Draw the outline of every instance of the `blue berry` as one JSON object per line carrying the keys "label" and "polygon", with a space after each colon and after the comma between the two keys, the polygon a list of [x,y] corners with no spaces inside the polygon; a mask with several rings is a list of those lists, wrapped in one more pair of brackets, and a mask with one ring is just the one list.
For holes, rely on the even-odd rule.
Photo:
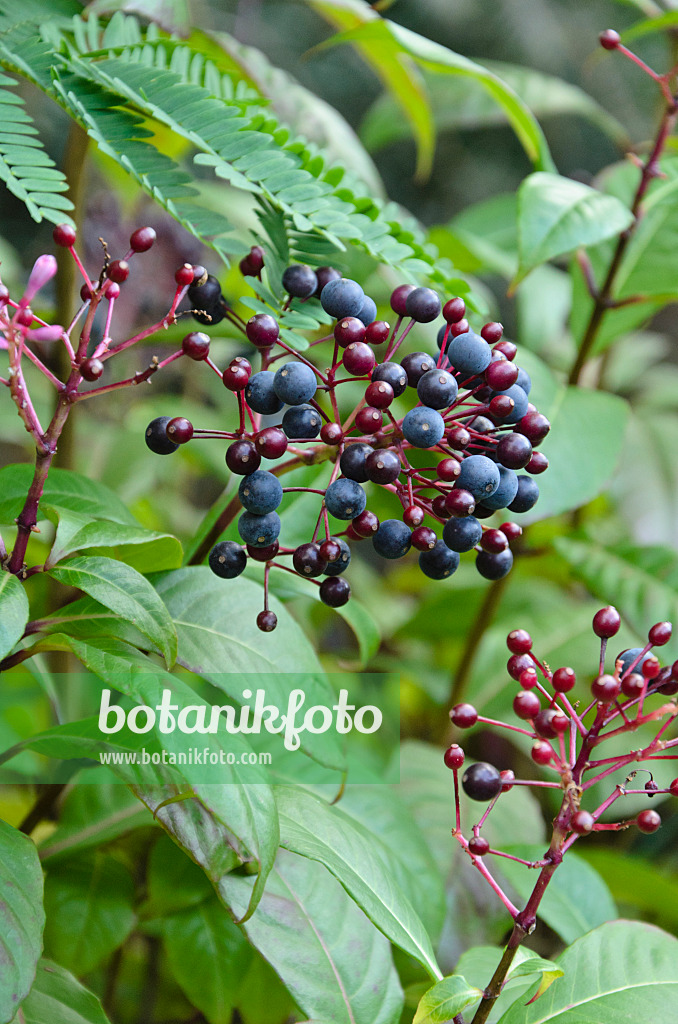
{"label": "blue berry", "polygon": [[294,405],[284,413],[282,421],[282,428],[286,435],[290,439],[305,440],[312,439],[318,436],[322,425],[322,419],[319,413],[310,405]]}
{"label": "blue berry", "polygon": [[497,466],[500,477],[499,485],[496,491],[491,495],[484,497],[482,504],[488,509],[495,510],[505,508],[514,500],[518,491],[518,476],[514,471],[499,464]]}
{"label": "blue berry", "polygon": [[376,304],[372,298],[366,295],[360,312],[357,314],[357,318],[363,322],[366,326],[374,321],[377,316],[377,308]]}
{"label": "blue berry", "polygon": [[416,388],[419,381],[427,372],[436,368],[436,362],[429,354],[422,352],[409,353],[404,357],[401,364],[407,375],[408,382],[408,386]]}
{"label": "blue berry", "polygon": [[479,543],[483,532],[481,523],[475,516],[469,516],[462,518],[450,518],[443,527],[443,541],[452,551],[461,552],[469,551]]}
{"label": "blue berry", "polygon": [[272,544],[278,538],[281,527],[281,521],[277,512],[273,511],[265,515],[259,515],[246,511],[241,514],[237,525],[239,534],[244,542],[254,547],[266,547]]}
{"label": "blue berry", "polygon": [[336,518],[343,520],[349,520],[353,519],[362,513],[366,506],[366,494],[358,482],[345,478],[340,478],[332,483],[326,490],[325,499],[325,504],[329,512]]}
{"label": "blue berry", "polygon": [[537,502],[539,495],[539,488],[537,483],[530,476],[520,475],[518,478],[518,486],[517,493],[514,499],[508,507],[511,512],[518,513],[529,511]]}
{"label": "blue berry", "polygon": [[292,296],[300,298],[306,298],[314,294],[318,285],[316,274],[309,266],[301,264],[294,264],[286,268],[283,274],[282,281],[283,288]]}
{"label": "blue berry", "polygon": [[423,405],[435,409],[443,409],[449,407],[458,395],[458,384],[454,377],[446,371],[438,369],[432,369],[422,376],[417,385],[417,394]]}
{"label": "blue berry", "polygon": [[491,552],[483,551],[479,552],[476,558],[476,568],[480,575],[487,579],[495,581],[501,579],[506,576],[512,567],[513,563],[513,555],[510,549],[507,548],[500,552]]}
{"label": "blue berry", "polygon": [[231,541],[225,541],[215,545],[210,551],[208,560],[211,571],[221,578],[230,579],[235,578],[241,574],[245,568],[247,561],[246,553],[239,545]]}
{"label": "blue berry", "polygon": [[510,397],[514,402],[514,409],[509,415],[502,418],[502,423],[511,424],[517,423],[526,413],[528,409],[529,401],[528,397],[522,387],[516,383],[509,388],[500,392],[496,392],[497,395],[504,395]]}
{"label": "blue berry", "polygon": [[492,351],[488,343],[481,337],[472,331],[467,332],[451,339],[447,349],[447,355],[453,367],[463,375],[473,375],[483,373],[492,360]]}
{"label": "blue berry", "polygon": [[323,309],[331,316],[336,319],[349,316],[358,317],[363,307],[365,300],[365,295],[361,286],[356,282],[350,279],[341,278],[330,281],[322,290],[320,299]]}
{"label": "blue berry", "polygon": [[373,537],[373,545],[377,553],[382,557],[389,559],[396,559],[404,556],[409,550],[411,546],[411,531],[401,520],[391,519],[382,522]]}
{"label": "blue berry", "polygon": [[251,409],[262,414],[271,415],[280,411],[284,404],[278,397],[274,389],[275,372],[267,370],[257,372],[252,376],[245,390],[245,399]]}
{"label": "blue berry", "polygon": [[395,362],[390,361],[378,364],[373,370],[371,376],[372,382],[379,381],[383,381],[389,384],[393,389],[394,397],[398,397],[403,394],[406,389],[408,382],[408,378],[407,373],[402,365]]}
{"label": "blue berry", "polygon": [[516,383],[519,386],[529,395],[532,387],[532,382],[528,373],[522,368],[518,368],[518,375]]}
{"label": "blue berry", "polygon": [[166,430],[167,425],[170,421],[172,417],[158,417],[149,423],[145,432],[145,441],[148,448],[156,454],[163,455],[167,455],[174,452],[178,449],[179,445],[174,443],[167,435]]}
{"label": "blue berry", "polygon": [[407,315],[418,322],[425,323],[433,322],[441,313],[441,302],[439,297],[436,292],[429,288],[423,287],[417,287],[406,298],[406,307]]}
{"label": "blue berry", "polygon": [[[616,662],[621,662],[620,678],[626,672],[633,663],[641,654],[642,648],[632,648],[623,652],[617,657]],[[649,652],[639,660],[633,671],[640,673],[642,664],[647,658],[653,655]]]}
{"label": "blue berry", "polygon": [[351,555],[351,551],[349,546],[345,539],[341,537],[331,538],[337,541],[341,548],[341,553],[338,559],[333,562],[327,563],[324,573],[327,576],[337,576],[344,572],[350,563]]}
{"label": "blue berry", "polygon": [[404,418],[402,425],[403,436],[413,446],[419,448],[431,448],[440,442],[445,432],[445,422],[440,413],[433,409],[425,407],[416,407],[408,412]]}
{"label": "blue berry", "polygon": [[259,469],[244,477],[239,487],[238,494],[241,503],[247,511],[262,516],[274,511],[281,504],[283,496],[283,489],[278,477],[268,471]]}
{"label": "blue berry", "polygon": [[366,459],[373,452],[373,448],[368,444],[360,442],[347,445],[341,456],[340,461],[340,468],[343,475],[349,479],[360,483],[364,483],[369,479],[366,464]]}
{"label": "blue berry", "polygon": [[488,457],[481,455],[474,455],[464,458],[461,464],[461,471],[457,481],[457,486],[469,491],[478,499],[484,501],[498,489],[500,481],[500,475],[497,465]]}
{"label": "blue berry", "polygon": [[310,401],[315,395],[317,388],[316,374],[309,366],[301,362],[290,362],[281,366],[274,375],[274,389],[277,396],[284,403],[292,406],[301,405]]}
{"label": "blue berry", "polygon": [[446,578],[454,573],[459,566],[460,558],[458,553],[450,549],[442,540],[438,540],[432,549],[421,552],[419,556],[419,565],[421,570],[427,577],[437,580]]}

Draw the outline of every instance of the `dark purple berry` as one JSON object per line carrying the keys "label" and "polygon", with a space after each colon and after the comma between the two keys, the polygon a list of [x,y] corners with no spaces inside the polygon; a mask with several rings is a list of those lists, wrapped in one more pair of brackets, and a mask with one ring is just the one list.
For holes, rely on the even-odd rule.
{"label": "dark purple berry", "polygon": [[211,571],[220,578],[229,579],[237,578],[246,568],[247,558],[245,551],[237,544],[231,541],[225,541],[217,544],[211,549],[208,560]]}
{"label": "dark purple berry", "polygon": [[368,434],[373,433],[379,430],[383,422],[383,415],[381,411],[372,407],[364,406],[357,414],[355,420],[357,426],[363,434]]}
{"label": "dark purple berry", "polygon": [[371,345],[379,345],[386,342],[390,334],[390,324],[385,321],[374,320],[366,326],[365,341]]}
{"label": "dark purple berry", "polygon": [[81,363],[79,368],[81,374],[84,379],[91,382],[98,380],[102,375],[104,371],[104,364],[99,358],[90,358],[85,360]]}
{"label": "dark purple berry", "polygon": [[206,359],[209,354],[210,341],[210,337],[206,334],[202,332],[191,332],[184,337],[181,344],[183,353],[190,358],[196,361],[201,361]]}
{"label": "dark purple berry", "polygon": [[258,469],[261,461],[261,457],[252,441],[243,439],[234,441],[227,450],[225,459],[228,467],[233,473],[240,475],[248,475]]}
{"label": "dark purple berry", "polygon": [[370,373],[375,365],[376,358],[371,348],[363,342],[351,343],[344,351],[343,364],[346,370],[351,374],[358,376],[364,376]]}
{"label": "dark purple berry", "polygon": [[279,550],[279,541],[277,540],[268,546],[258,548],[249,544],[247,546],[247,553],[252,559],[258,562],[266,562],[275,558]]}
{"label": "dark purple berry", "polygon": [[404,284],[395,288],[392,293],[390,299],[390,303],[391,307],[395,313],[402,317],[407,316],[406,302],[409,295],[415,290],[415,286],[410,284]]}
{"label": "dark purple berry", "polygon": [[406,373],[409,386],[416,387],[419,381],[427,371],[435,370],[436,366],[435,360],[428,354],[421,352],[407,354],[403,359],[401,364]]}
{"label": "dark purple berry", "polygon": [[476,801],[486,802],[496,797],[501,791],[502,783],[499,771],[491,764],[484,762],[478,762],[467,767],[462,779],[462,786],[467,796]]}
{"label": "dark purple berry", "polygon": [[392,483],[400,476],[401,464],[399,459],[395,452],[389,450],[379,449],[371,453],[366,460],[366,468],[369,480],[374,483],[384,485]]}
{"label": "dark purple berry", "polygon": [[170,422],[171,417],[158,417],[149,423],[145,432],[145,439],[147,447],[156,454],[163,455],[167,455],[176,451],[179,446],[168,438],[166,431],[167,424]]}
{"label": "dark purple berry", "polygon": [[510,433],[502,437],[496,448],[496,458],[504,466],[513,470],[525,468],[528,464],[532,455],[532,445],[524,435],[516,433]]}
{"label": "dark purple berry", "polygon": [[284,271],[282,278],[282,286],[289,295],[299,298],[307,298],[314,294],[318,285],[316,274],[309,266],[301,264],[293,264]]}
{"label": "dark purple berry", "polygon": [[444,764],[450,769],[459,769],[464,764],[464,750],[457,744],[453,744],[444,752]]}
{"label": "dark purple berry", "polygon": [[327,566],[327,562],[322,557],[320,553],[320,546],[316,543],[305,543],[296,548],[293,555],[293,564],[295,569],[300,575],[311,578],[318,576],[324,573]]}
{"label": "dark purple berry", "polygon": [[433,549],[436,545],[438,538],[434,530],[425,526],[419,526],[414,529],[411,536],[412,546],[421,552],[429,551]]}
{"label": "dark purple berry", "polygon": [[366,328],[362,321],[356,317],[345,317],[337,321],[333,333],[335,339],[342,348],[346,348],[350,344],[364,341],[366,334]]}
{"label": "dark purple berry", "polygon": [[327,266],[323,266],[316,269],[317,287],[314,295],[319,298],[324,288],[330,281],[340,279],[341,275],[339,271],[334,268]]}
{"label": "dark purple berry", "polygon": [[341,607],[347,603],[350,597],[351,592],[349,583],[343,577],[335,576],[323,580],[320,585],[319,592],[320,597],[323,602],[330,607],[335,608]]}
{"label": "dark purple berry", "polygon": [[257,617],[257,627],[263,632],[271,632],[277,627],[277,617],[274,612],[267,610],[262,610]]}
{"label": "dark purple berry", "polygon": [[524,434],[533,445],[538,445],[548,435],[551,426],[549,421],[546,416],[536,411],[526,413],[517,421],[515,429],[518,433]]}
{"label": "dark purple berry", "polygon": [[246,334],[249,341],[259,348],[268,348],[275,344],[279,337],[279,325],[273,316],[265,313],[259,313],[252,316],[246,325]]}
{"label": "dark purple berry", "polygon": [[253,439],[258,453],[264,458],[274,460],[280,458],[287,451],[288,440],[284,431],[278,427],[267,427],[258,432]]}
{"label": "dark purple berry", "polygon": [[436,319],[441,314],[441,302],[436,292],[426,287],[418,287],[408,294],[405,302],[406,314],[417,322],[428,323]]}
{"label": "dark purple berry", "polygon": [[517,681],[521,678],[521,673],[528,669],[533,669],[534,665],[530,656],[526,654],[514,654],[507,660],[507,670],[510,676]]}

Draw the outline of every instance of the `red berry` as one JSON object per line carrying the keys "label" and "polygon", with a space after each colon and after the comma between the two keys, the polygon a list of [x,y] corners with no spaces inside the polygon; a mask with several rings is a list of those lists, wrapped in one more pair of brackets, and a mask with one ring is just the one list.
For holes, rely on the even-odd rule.
{"label": "red berry", "polygon": [[507,669],[509,674],[513,679],[518,680],[522,672],[529,668],[533,668],[534,664],[528,654],[514,654],[507,660]]}
{"label": "red berry", "polygon": [[502,786],[501,793],[507,793],[513,788],[513,784],[515,780],[515,773],[510,769],[500,771],[500,778],[502,782]]}
{"label": "red berry", "polygon": [[193,283],[193,268],[191,264],[185,263],[176,270],[174,277],[178,286],[185,287]]}
{"label": "red berry", "polygon": [[328,563],[335,562],[341,555],[342,549],[340,545],[337,541],[331,539],[327,539],[320,544],[319,551],[321,559]]}
{"label": "red berry", "polygon": [[490,400],[488,407],[489,414],[498,420],[504,419],[510,415],[515,407],[515,401],[509,395],[497,395]]}
{"label": "red berry", "polygon": [[379,409],[384,409],[391,405],[394,399],[394,391],[392,387],[388,382],[382,381],[375,381],[367,387],[365,394],[365,399],[369,406]]}
{"label": "red berry", "polygon": [[277,616],[271,610],[264,610],[258,614],[256,622],[259,629],[264,632],[271,632],[277,627]]}
{"label": "red berry", "polygon": [[438,494],[433,500],[431,504],[432,506],[432,511],[434,515],[441,519],[446,519],[450,518],[450,513],[447,508],[446,503],[448,497],[444,494]]}
{"label": "red berry", "polygon": [[334,338],[343,349],[352,343],[362,342],[365,338],[366,332],[366,328],[362,321],[355,317],[345,317],[336,322],[334,329]]}
{"label": "red berry", "polygon": [[513,702],[513,709],[515,714],[520,718],[524,720],[528,720],[532,719],[541,712],[541,703],[538,695],[530,690],[521,690],[515,696]]}
{"label": "red berry", "polygon": [[599,38],[600,45],[607,50],[614,50],[620,45],[621,39],[619,33],[612,29],[608,29],[600,33]]}
{"label": "red berry", "polygon": [[79,369],[83,378],[88,381],[96,381],[101,377],[104,371],[104,363],[99,359],[95,358],[91,358],[83,361],[80,365]]}
{"label": "red berry", "polygon": [[416,286],[409,284],[404,284],[395,288],[392,293],[390,299],[391,308],[400,316],[407,316],[406,303],[407,298]]}
{"label": "red berry", "polygon": [[514,343],[507,340],[502,340],[493,346],[493,351],[503,354],[508,361],[513,361],[517,353],[517,347]]}
{"label": "red berry", "polygon": [[527,472],[533,475],[538,475],[542,473],[548,468],[549,464],[548,458],[538,451],[534,451],[531,457],[525,468]]}
{"label": "red berry", "polygon": [[458,296],[447,301],[442,308],[442,315],[446,322],[451,324],[460,321],[465,315],[465,303],[463,299]]}
{"label": "red berry", "polygon": [[53,232],[53,239],[55,243],[61,247],[68,248],[74,245],[76,238],[76,231],[70,224],[61,224],[54,227]]}
{"label": "red berry", "polygon": [[536,670],[533,667],[525,669],[520,675],[518,682],[524,690],[529,690],[535,687],[538,681]]}
{"label": "red berry", "polygon": [[124,283],[127,279],[129,275],[129,265],[126,260],[114,260],[109,265],[106,272],[109,279],[119,284]]}
{"label": "red berry", "polygon": [[505,550],[508,546],[508,540],[501,530],[495,529],[489,529],[484,531],[480,543],[483,550],[493,553],[497,553]]}
{"label": "red berry", "polygon": [[535,446],[539,444],[547,436],[550,431],[551,427],[550,421],[542,414],[536,411],[528,411],[517,423],[515,429],[516,433],[522,433]]}
{"label": "red berry", "polygon": [[324,424],[320,432],[320,437],[323,442],[328,445],[338,445],[344,436],[340,425],[334,422],[330,422]]}
{"label": "red berry", "polygon": [[438,477],[445,482],[451,482],[457,479],[461,471],[461,465],[457,459],[449,457],[442,460],[437,464],[436,471]]}
{"label": "red berry", "polygon": [[474,706],[468,703],[461,703],[454,706],[449,713],[452,723],[459,728],[465,729],[470,728],[475,725],[478,719],[478,714]]}
{"label": "red berry", "polygon": [[591,687],[594,697],[600,701],[609,702],[615,699],[619,694],[621,687],[620,682],[613,676],[608,674],[604,674],[595,679]]}
{"label": "red berry", "polygon": [[490,364],[485,371],[485,380],[488,386],[497,391],[502,391],[507,389],[515,383],[518,377],[518,367],[513,363],[505,359],[499,361],[495,361]]}
{"label": "red berry", "polygon": [[660,671],[660,665],[658,660],[650,654],[643,662],[641,666],[640,666],[642,674],[646,679],[650,680],[656,678]]}
{"label": "red berry", "polygon": [[270,545],[262,548],[258,548],[248,544],[247,547],[248,556],[259,562],[266,562],[275,558],[279,550],[279,541],[277,540]]}
{"label": "red berry", "polygon": [[626,697],[634,699],[640,696],[645,687],[645,681],[643,677],[640,673],[635,672],[625,675],[621,682],[621,689]]}
{"label": "red berry", "polygon": [[388,339],[390,332],[390,324],[385,321],[381,321],[377,320],[367,325],[365,332],[365,341],[371,345],[378,345],[382,344]]}
{"label": "red berry", "polygon": [[259,468],[261,457],[252,441],[243,439],[234,441],[227,450],[225,458],[226,463],[231,472],[241,475],[247,475]]}
{"label": "red berry", "polygon": [[672,796],[678,796],[678,778],[674,779],[669,785],[669,790]]}
{"label": "red berry", "polygon": [[239,268],[243,276],[255,277],[259,275],[264,265],[264,251],[259,245],[254,245],[246,256],[241,259],[239,263]]}
{"label": "red berry", "polygon": [[453,744],[444,752],[444,763],[448,768],[453,769],[462,767],[464,760],[464,750],[457,744]]}
{"label": "red berry", "polygon": [[279,326],[274,317],[269,314],[263,313],[257,313],[247,323],[245,328],[248,339],[257,347],[262,349],[269,348],[277,342],[279,335]]}
{"label": "red berry", "polygon": [[453,426],[447,432],[446,439],[452,448],[457,451],[467,447],[471,440],[471,436],[468,430],[462,426]]}
{"label": "red berry", "polygon": [[655,810],[644,810],[639,813],[636,820],[637,827],[644,833],[649,834],[656,832],[661,825],[661,817]]}
{"label": "red berry", "polygon": [[15,315],[17,323],[21,326],[30,327],[34,319],[34,316],[30,307],[25,307],[20,309],[19,309]]}
{"label": "red berry", "polygon": [[364,434],[368,434],[372,433],[380,428],[383,422],[383,416],[381,411],[375,408],[368,406],[364,406],[357,414],[355,419],[356,425]]}
{"label": "red berry", "polygon": [[531,756],[535,763],[544,766],[550,763],[554,755],[552,747],[546,740],[542,739],[535,742],[532,747],[531,752]]}
{"label": "red berry", "polygon": [[269,459],[278,459],[285,453],[288,444],[288,440],[282,429],[278,427],[269,427],[263,429],[256,434],[254,438],[254,443],[259,454],[263,457]]}
{"label": "red berry", "polygon": [[445,508],[450,515],[456,518],[463,518],[473,513],[475,509],[475,497],[468,491],[462,488],[455,488],[448,493],[445,497]]}
{"label": "red berry", "polygon": [[[560,730],[554,726],[554,719],[558,713],[554,708],[550,707],[542,710],[534,717],[533,722],[534,729],[538,736],[545,739],[551,739],[555,737]],[[565,719],[565,727],[567,727],[567,719]]]}
{"label": "red berry", "polygon": [[196,361],[203,361],[209,354],[210,338],[206,333],[196,331],[188,334],[182,340],[182,350],[185,355]]}
{"label": "red berry", "polygon": [[230,365],[223,373],[223,383],[225,387],[231,391],[236,392],[244,390],[249,382],[250,374],[243,368],[236,365]]}
{"label": "red berry", "polygon": [[595,820],[591,814],[584,810],[578,810],[572,817],[570,824],[572,831],[579,835],[585,835],[590,833],[594,828]]}
{"label": "red berry", "polygon": [[92,297],[92,289],[87,283],[83,283],[80,290],[80,296],[82,301],[85,302],[90,301]]}
{"label": "red berry", "polygon": [[418,527],[422,524],[424,517],[424,511],[420,506],[412,505],[404,509],[403,514],[403,521],[410,529],[414,529]]}
{"label": "red berry", "polygon": [[662,646],[670,641],[672,633],[672,624],[669,622],[660,622],[651,627],[648,636],[649,641],[655,646]]}
{"label": "red berry", "polygon": [[374,513],[366,509],[358,516],[352,520],[351,524],[353,529],[358,536],[362,538],[367,538],[373,536],[377,531],[379,527],[379,519]]}
{"label": "red berry", "polygon": [[466,333],[470,330],[468,320],[464,318],[450,325],[449,333],[450,337],[456,337]]}
{"label": "red berry", "polygon": [[602,639],[608,639],[616,635],[620,627],[621,619],[617,610],[612,606],[608,606],[595,613],[593,620],[593,630],[596,635]]}
{"label": "red berry", "polygon": [[570,691],[576,685],[576,675],[573,669],[569,667],[564,667],[556,670],[553,675],[552,683],[553,687],[556,692],[565,693]]}
{"label": "red berry", "polygon": [[344,578],[340,576],[324,579],[320,585],[319,590],[319,594],[321,601],[330,607],[335,608],[341,607],[347,603],[350,598],[351,590],[348,581]]}
{"label": "red berry", "polygon": [[509,650],[514,654],[524,654],[528,652],[532,649],[533,643],[531,636],[527,631],[521,629],[517,629],[508,634],[506,643]]}
{"label": "red berry", "polygon": [[184,444],[191,440],[194,430],[192,423],[184,417],[175,417],[169,421],[166,427],[166,431],[168,438],[176,444]]}
{"label": "red berry", "polygon": [[487,854],[490,849],[490,844],[483,836],[473,836],[468,843],[468,849],[473,855],[481,857]]}
{"label": "red berry", "polygon": [[411,540],[413,547],[420,551],[425,551],[432,550],[435,546],[438,539],[435,531],[428,527],[424,526],[419,526],[413,530]]}
{"label": "red berry", "polygon": [[497,322],[490,322],[485,324],[481,330],[481,337],[490,344],[494,344],[500,341],[503,334],[503,325]]}
{"label": "red berry", "polygon": [[507,522],[500,525],[499,529],[503,532],[509,541],[509,543],[519,538],[522,534],[522,527],[515,523],[511,522]]}
{"label": "red berry", "polygon": [[350,374],[358,376],[364,376],[370,373],[376,364],[376,358],[374,352],[368,345],[363,342],[356,342],[351,344],[344,350],[343,363],[344,367]]}
{"label": "red berry", "polygon": [[156,240],[157,236],[155,231],[151,226],[146,226],[137,229],[133,232],[130,238],[130,248],[137,253],[148,251],[152,246]]}

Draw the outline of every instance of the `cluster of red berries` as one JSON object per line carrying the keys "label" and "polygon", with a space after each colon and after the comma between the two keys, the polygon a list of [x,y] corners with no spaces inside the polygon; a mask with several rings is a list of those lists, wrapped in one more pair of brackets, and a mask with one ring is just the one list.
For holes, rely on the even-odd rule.
{"label": "cluster of red berries", "polygon": [[[209,565],[218,576],[230,579],[242,574],[249,558],[266,564],[264,607],[257,624],[266,632],[276,627],[276,617],[268,607],[268,572],[273,565],[317,582],[323,602],[338,608],[349,600],[350,586],[342,576],[350,561],[350,542],[370,539],[378,556],[396,560],[415,547],[423,574],[440,581],[457,569],[461,553],[475,550],[477,570],[487,579],[498,580],[511,570],[513,556],[510,545],[523,531],[514,521],[488,528],[481,521],[503,508],[517,514],[532,509],[540,493],[534,477],[549,466],[538,448],[551,426],[530,402],[530,376],[515,363],[516,345],[502,338],[502,325],[487,322],[477,335],[470,326],[461,297],[443,303],[433,289],[405,284],[394,289],[390,302],[395,324],[377,319],[377,306],[356,281],[343,278],[335,268],[292,264],[279,281],[263,280],[264,251],[256,245],[239,266],[257,293],[256,313],[245,323],[223,296],[218,280],[203,268],[186,266],[180,272],[194,316],[205,326],[227,319],[242,332],[252,347],[221,369],[210,360],[208,334],[194,331],[184,338],[181,349],[190,358],[207,363],[236,398],[239,418],[232,431],[197,430],[185,417],[160,417],[147,426],[146,442],[156,454],[169,454],[191,439],[220,437],[232,441],[225,455],[230,471],[243,477],[238,493],[243,509],[237,524],[241,542],[221,541],[210,552]],[[281,546],[279,509],[288,490],[319,494],[319,515],[310,541],[294,548]],[[328,483],[322,488],[284,488],[279,477],[292,468],[326,461],[333,463]],[[432,324],[441,317],[435,355],[419,350],[395,358],[415,324]],[[366,482],[391,492],[399,512],[382,521],[367,506]],[[310,341],[297,333],[303,323],[317,325]],[[350,394],[352,404],[341,412],[340,396]],[[260,357],[259,369],[253,369],[253,351]],[[262,460],[279,464],[261,469]]]}

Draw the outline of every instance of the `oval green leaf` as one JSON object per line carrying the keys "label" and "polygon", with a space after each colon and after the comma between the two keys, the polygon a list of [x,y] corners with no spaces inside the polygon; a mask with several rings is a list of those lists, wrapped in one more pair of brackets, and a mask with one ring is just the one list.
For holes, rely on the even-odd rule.
{"label": "oval green leaf", "polygon": [[0,1024],[6,1024],[13,1020],[18,1006],[31,989],[42,950],[42,935],[45,919],[43,907],[43,876],[35,846],[31,840],[3,821],[0,821]]}
{"label": "oval green leaf", "polygon": [[29,602],[23,586],[16,577],[0,570],[0,660],[6,656],[20,639],[29,617]]}
{"label": "oval green leaf", "polygon": [[85,1024],[110,1024],[102,1008],[99,999],[91,992],[82,986],[70,973],[60,966],[47,959],[43,959],[38,966],[35,983],[29,995],[23,1004],[12,1024]]}
{"label": "oval green leaf", "polygon": [[479,999],[482,995],[482,991],[469,985],[463,976],[455,974],[443,979],[425,993],[418,1005],[414,1019],[413,1024],[446,1024],[469,1004]]}

